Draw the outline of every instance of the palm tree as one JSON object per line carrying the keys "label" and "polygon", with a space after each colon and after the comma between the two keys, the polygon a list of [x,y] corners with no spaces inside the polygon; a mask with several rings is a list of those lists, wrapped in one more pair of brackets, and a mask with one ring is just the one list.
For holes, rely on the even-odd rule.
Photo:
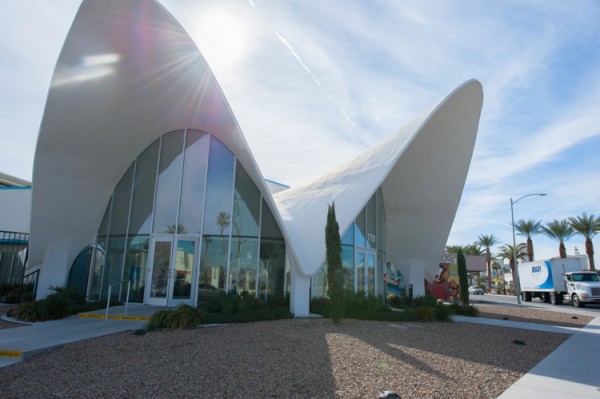
{"label": "palm tree", "polygon": [[[514,247],[508,244],[504,244],[499,250],[496,254],[496,256],[502,259],[509,259],[509,263],[511,271],[513,275],[513,280],[515,275],[515,264]],[[526,245],[523,243],[518,243],[517,246],[517,251],[516,256],[517,260],[524,260],[528,255],[526,251]]]}
{"label": "palm tree", "polygon": [[485,254],[482,248],[478,243],[474,242],[474,243],[464,246],[463,251],[464,255],[476,255],[480,256]]}
{"label": "palm tree", "polygon": [[594,253],[592,240],[597,233],[600,232],[600,217],[596,217],[593,215],[587,215],[585,211],[581,216],[573,217],[569,217],[568,220],[570,227],[578,234],[585,238],[586,253],[589,260],[590,270],[595,270]]}
{"label": "palm tree", "polygon": [[494,245],[498,243],[497,238],[493,235],[480,235],[475,243],[480,246],[485,248],[485,252],[487,264],[488,280],[488,289],[491,293],[492,282],[491,263],[491,256],[492,256],[490,248]]}
{"label": "palm tree", "polygon": [[575,232],[568,222],[568,221],[564,219],[560,221],[556,219],[551,222],[547,222],[546,226],[541,226],[541,232],[550,238],[555,240],[559,242],[559,253],[561,258],[566,258],[566,249],[564,243],[566,241],[573,236]]}
{"label": "palm tree", "polygon": [[526,221],[522,219],[515,223],[515,229],[519,234],[527,237],[527,254],[529,262],[534,260],[533,242],[531,238],[532,236],[540,233],[541,225],[541,221],[532,219]]}

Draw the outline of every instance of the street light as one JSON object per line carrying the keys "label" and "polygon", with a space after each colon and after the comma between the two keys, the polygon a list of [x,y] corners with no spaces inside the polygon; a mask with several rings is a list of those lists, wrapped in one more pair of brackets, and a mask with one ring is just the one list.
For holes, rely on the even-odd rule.
{"label": "street light", "polygon": [[513,208],[514,204],[524,198],[532,196],[546,196],[546,193],[533,193],[521,197],[514,201],[510,197],[511,209],[512,228],[513,242],[513,256],[514,266],[515,266],[513,279],[515,283],[516,294],[517,298],[517,304],[521,304],[520,289],[520,282],[518,272],[516,240],[515,233],[514,212]]}

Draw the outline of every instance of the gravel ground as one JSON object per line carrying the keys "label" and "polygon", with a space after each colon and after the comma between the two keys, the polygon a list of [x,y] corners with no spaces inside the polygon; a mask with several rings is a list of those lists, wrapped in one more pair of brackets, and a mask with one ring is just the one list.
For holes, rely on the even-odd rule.
{"label": "gravel ground", "polygon": [[[375,398],[384,390],[394,390],[404,398],[495,398],[566,339],[565,335],[461,323],[398,323],[346,320],[335,326],[329,319],[292,319],[279,321],[232,325],[191,330],[154,332],[139,336],[129,333],[121,333],[71,344],[41,353],[13,366],[0,369],[0,398],[177,398],[194,397],[209,398]],[[513,340],[523,340],[527,345],[514,345]]]}
{"label": "gravel ground", "polygon": [[476,305],[480,312],[479,317],[499,319],[507,319],[513,321],[522,321],[543,324],[549,324],[566,327],[573,327],[580,328],[584,326],[593,319],[593,317],[560,311],[552,311],[533,308],[509,306],[487,305]]}

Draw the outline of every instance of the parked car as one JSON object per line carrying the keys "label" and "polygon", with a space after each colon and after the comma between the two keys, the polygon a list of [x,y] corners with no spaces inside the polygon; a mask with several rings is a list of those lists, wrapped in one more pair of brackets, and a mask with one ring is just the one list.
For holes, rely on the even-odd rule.
{"label": "parked car", "polygon": [[475,286],[470,286],[468,289],[469,294],[472,295],[484,295],[484,292],[482,288]]}

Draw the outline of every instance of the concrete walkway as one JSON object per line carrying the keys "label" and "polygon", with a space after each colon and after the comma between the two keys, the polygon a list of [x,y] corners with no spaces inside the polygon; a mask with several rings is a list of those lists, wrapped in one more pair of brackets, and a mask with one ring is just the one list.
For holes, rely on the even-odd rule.
{"label": "concrete walkway", "polygon": [[[525,398],[529,399],[576,398],[600,398],[599,356],[600,352],[600,317],[597,317],[582,329],[540,324],[458,316],[453,316],[455,322],[465,322],[566,334],[572,335],[566,341],[501,395],[499,399]],[[71,317],[61,320],[37,323],[24,327],[0,329],[0,368],[17,363],[38,352],[69,343],[124,331],[132,331],[144,327],[149,316],[161,308],[142,305],[130,305],[126,315],[124,306],[111,308],[109,320],[105,320],[102,310]]]}
{"label": "concrete walkway", "polygon": [[0,329],[0,368],[17,363],[38,352],[65,344],[125,331],[143,328],[152,314],[162,308],[140,305],[129,305],[126,314],[124,306],[111,307],[109,311],[109,318],[105,321],[105,310],[100,310],[66,318],[61,320],[57,320],[35,323],[22,327]]}

